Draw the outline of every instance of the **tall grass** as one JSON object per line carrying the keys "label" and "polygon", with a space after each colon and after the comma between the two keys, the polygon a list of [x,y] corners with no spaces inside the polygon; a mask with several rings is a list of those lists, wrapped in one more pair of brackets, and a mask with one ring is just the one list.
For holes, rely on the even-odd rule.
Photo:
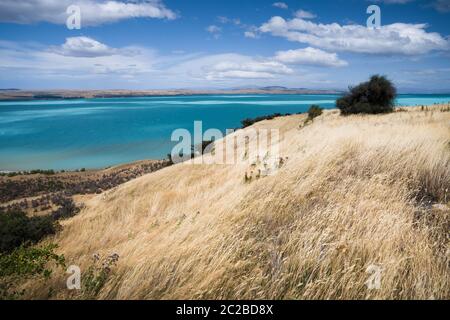
{"label": "tall grass", "polygon": [[[307,116],[297,115],[256,124],[255,127],[278,128],[282,131],[281,155],[289,159],[276,174],[248,183],[242,181],[249,164],[242,160],[236,165],[195,165],[181,164],[144,176],[94,198],[79,215],[63,223],[64,229],[55,239],[69,264],[77,264],[86,269],[93,254],[119,253],[121,259],[98,295],[98,299],[211,299],[450,299],[449,240],[450,139],[450,114],[438,110],[422,112],[417,108],[410,111],[385,115],[340,117],[336,111],[327,111],[309,126],[298,128]],[[372,265],[381,269],[381,288],[370,291],[365,283],[371,275],[365,271]],[[51,284],[59,298],[71,297],[64,287],[65,280],[62,276]],[[32,297],[41,297],[47,288],[35,286]],[[246,133],[242,130],[235,135]]]}

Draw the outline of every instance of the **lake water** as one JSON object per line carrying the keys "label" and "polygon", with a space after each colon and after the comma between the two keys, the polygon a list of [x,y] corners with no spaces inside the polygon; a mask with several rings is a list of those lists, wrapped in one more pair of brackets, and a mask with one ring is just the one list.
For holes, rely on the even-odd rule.
{"label": "lake water", "polygon": [[[337,96],[333,95],[205,95],[199,96],[125,98],[13,102],[0,102],[0,170],[62,169],[98,168],[145,159],[164,159],[175,143],[170,141],[173,130],[183,128],[193,131],[193,122],[199,120],[203,121],[203,129],[216,128],[223,131],[239,127],[242,119],[276,113],[290,113],[305,112],[311,104],[318,104],[325,108],[334,108]],[[450,95],[401,95],[397,101],[398,105],[425,105],[450,102]]]}

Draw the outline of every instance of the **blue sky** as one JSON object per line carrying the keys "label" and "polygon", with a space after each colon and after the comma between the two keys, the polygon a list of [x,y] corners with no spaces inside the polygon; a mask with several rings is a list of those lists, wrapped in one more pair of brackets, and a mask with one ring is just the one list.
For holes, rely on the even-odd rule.
{"label": "blue sky", "polygon": [[[280,86],[322,89],[343,89],[364,80],[374,73],[384,74],[393,80],[401,92],[450,92],[450,0],[345,0],[319,1],[315,0],[291,1],[243,0],[239,1],[185,0],[110,1],[82,0],[1,0],[0,8],[0,87],[30,89],[122,89],[205,88],[228,88],[248,86]],[[69,30],[66,25],[67,16],[66,10],[69,5],[77,5],[81,11],[81,29]],[[381,9],[381,29],[367,29],[367,6],[377,4]]]}

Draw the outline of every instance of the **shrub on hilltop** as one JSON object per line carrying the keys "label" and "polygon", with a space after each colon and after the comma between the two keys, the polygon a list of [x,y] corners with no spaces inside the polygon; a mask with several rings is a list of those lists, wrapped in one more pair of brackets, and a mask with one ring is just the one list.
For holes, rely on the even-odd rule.
{"label": "shrub on hilltop", "polygon": [[320,106],[316,105],[311,105],[311,106],[308,111],[308,118],[309,120],[313,120],[313,119],[322,115],[323,114],[323,110]]}
{"label": "shrub on hilltop", "polygon": [[341,111],[342,115],[357,114],[375,114],[388,113],[394,111],[394,103],[396,95],[396,89],[390,80],[383,76],[375,75],[370,78],[370,81],[362,83],[355,87],[351,88],[348,94],[337,100],[336,105]]}

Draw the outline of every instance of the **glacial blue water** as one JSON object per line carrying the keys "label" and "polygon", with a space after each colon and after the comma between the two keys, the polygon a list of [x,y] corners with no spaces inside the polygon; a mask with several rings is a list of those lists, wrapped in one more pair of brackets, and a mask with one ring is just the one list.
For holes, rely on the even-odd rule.
{"label": "glacial blue water", "polygon": [[[222,131],[239,127],[242,119],[276,113],[290,113],[305,112],[311,104],[318,104],[325,108],[334,108],[337,95],[201,95],[197,96],[122,98],[44,101],[0,102],[0,170],[8,171],[38,169],[58,169],[100,168],[136,160],[165,158],[176,142],[171,142],[171,135],[174,129],[185,128],[192,132],[194,121],[203,120],[203,129],[216,128]],[[397,101],[398,105],[406,106],[450,102],[450,95],[401,95]]]}

